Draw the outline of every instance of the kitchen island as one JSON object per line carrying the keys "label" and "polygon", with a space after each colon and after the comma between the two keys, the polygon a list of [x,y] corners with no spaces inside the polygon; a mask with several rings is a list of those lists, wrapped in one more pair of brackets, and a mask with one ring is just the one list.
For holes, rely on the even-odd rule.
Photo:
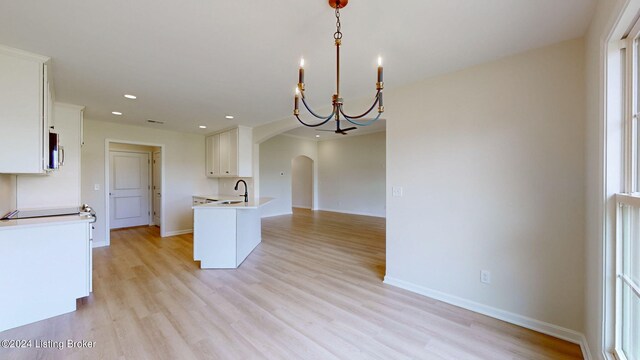
{"label": "kitchen island", "polygon": [[[200,261],[200,267],[204,269],[232,269],[238,267],[261,241],[261,218],[259,208],[270,202],[271,198],[254,199],[247,202],[226,196],[194,196],[194,261]],[[203,198],[208,200],[203,203],[198,202]]]}

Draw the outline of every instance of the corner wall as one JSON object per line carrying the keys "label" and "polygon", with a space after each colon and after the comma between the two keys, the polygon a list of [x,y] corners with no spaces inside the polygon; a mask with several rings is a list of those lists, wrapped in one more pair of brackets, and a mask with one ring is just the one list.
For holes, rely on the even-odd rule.
{"label": "corner wall", "polygon": [[[163,145],[163,170],[164,174],[163,193],[164,200],[163,229],[168,235],[192,231],[193,225],[192,201],[191,197],[196,194],[214,194],[218,192],[218,181],[205,177],[205,139],[203,135],[160,130],[150,128],[87,120],[85,118],[84,133],[85,144],[82,148],[82,202],[90,205],[96,210],[98,220],[95,225],[94,238],[94,245],[106,245],[106,228],[105,217],[107,217],[105,199],[105,162],[105,139],[136,142],[146,145]],[[94,184],[99,184],[99,190],[94,190]]]}
{"label": "corner wall", "polygon": [[[583,40],[577,39],[534,50],[400,88],[386,90],[387,146],[387,282],[487,314],[578,342],[582,340],[584,308],[584,237],[585,81]],[[491,270],[491,284],[480,283],[480,270]],[[404,187],[404,197],[391,197],[391,186]]]}
{"label": "corner wall", "polygon": [[275,199],[261,209],[263,217],[283,215],[292,213],[292,180],[291,176],[292,168],[292,160],[299,155],[303,155],[308,157],[314,161],[314,191],[315,197],[317,200],[318,147],[316,141],[302,139],[284,135],[278,135],[260,144],[259,153],[259,170],[260,192],[260,197],[271,197]]}
{"label": "corner wall", "polygon": [[354,136],[345,136],[344,138],[318,141],[318,150],[319,210],[349,213],[370,216],[385,217],[386,213],[385,191],[386,185],[386,132]]}

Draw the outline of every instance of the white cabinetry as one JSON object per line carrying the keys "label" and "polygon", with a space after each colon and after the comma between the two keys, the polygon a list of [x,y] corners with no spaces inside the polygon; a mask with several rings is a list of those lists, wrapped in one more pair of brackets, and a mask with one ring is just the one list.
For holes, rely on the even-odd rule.
{"label": "white cabinetry", "polygon": [[220,134],[215,134],[206,138],[206,173],[208,177],[216,177],[220,176],[220,167],[219,144]]}
{"label": "white cabinetry", "polygon": [[252,177],[252,129],[244,126],[240,126],[233,129],[211,135],[206,138],[206,175],[209,177]]}
{"label": "white cabinetry", "polygon": [[261,223],[260,212],[258,208],[235,208],[195,207],[194,212],[194,260],[201,261],[201,268],[237,268],[261,241]]}
{"label": "white cabinetry", "polygon": [[0,173],[21,174],[45,174],[48,166],[48,137],[52,111],[53,98],[50,72],[48,68],[49,58],[6,47],[0,46],[0,129]]}
{"label": "white cabinetry", "polygon": [[[13,328],[76,310],[76,299],[88,296],[91,290],[91,269],[90,224],[87,220],[69,221],[61,220],[57,222],[49,219],[30,225],[3,225],[0,229],[0,282],[2,286],[0,300],[0,332]],[[32,218],[23,221],[37,221]]]}

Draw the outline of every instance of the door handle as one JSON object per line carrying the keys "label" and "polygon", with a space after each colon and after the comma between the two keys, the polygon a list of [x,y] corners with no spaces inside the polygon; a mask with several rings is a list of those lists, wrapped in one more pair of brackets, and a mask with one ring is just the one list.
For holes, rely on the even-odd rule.
{"label": "door handle", "polygon": [[59,166],[64,166],[65,160],[65,154],[64,147],[62,146],[60,146],[60,152],[61,158],[59,162]]}

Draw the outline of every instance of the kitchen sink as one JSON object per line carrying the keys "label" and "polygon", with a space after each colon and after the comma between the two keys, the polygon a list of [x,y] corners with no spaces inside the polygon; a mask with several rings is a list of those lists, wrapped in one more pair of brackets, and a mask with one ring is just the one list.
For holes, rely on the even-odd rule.
{"label": "kitchen sink", "polygon": [[241,200],[224,200],[226,201],[221,201],[220,204],[238,204],[244,202]]}

